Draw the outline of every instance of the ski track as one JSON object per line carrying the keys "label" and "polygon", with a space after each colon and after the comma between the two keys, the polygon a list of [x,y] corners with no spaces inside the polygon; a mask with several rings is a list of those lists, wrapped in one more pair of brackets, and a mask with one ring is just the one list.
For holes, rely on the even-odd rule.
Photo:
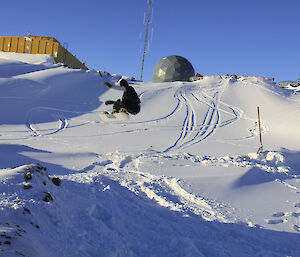
{"label": "ski track", "polygon": [[151,123],[155,123],[159,121],[161,121],[173,116],[175,113],[179,111],[181,107],[180,106],[181,104],[179,100],[178,99],[176,107],[172,110],[171,111],[171,112],[166,115],[162,117],[157,118],[149,120],[137,122],[127,122],[130,124],[142,124]]}
{"label": "ski track", "polygon": [[[176,106],[167,115],[150,120],[135,122],[128,122],[128,125],[144,124],[149,123],[156,123],[165,120],[165,119],[176,118],[178,113],[183,111],[185,112],[183,122],[180,131],[179,137],[175,139],[174,143],[161,152],[165,153],[174,150],[178,150],[187,148],[201,142],[213,134],[217,129],[231,124],[241,118],[242,111],[237,108],[221,102],[221,97],[230,82],[228,79],[221,79],[218,85],[212,88],[200,88],[190,84],[182,84],[179,89],[176,89],[173,96],[177,101]],[[54,108],[42,107],[37,107],[28,111],[26,121],[26,125],[32,136],[46,136],[62,132],[69,127],[68,121],[63,117],[62,113],[73,113],[72,111],[62,110],[58,110]],[[40,111],[42,110],[46,110],[52,115],[56,115],[60,124],[57,129],[49,128],[50,132],[46,133],[47,128],[42,131],[30,121],[30,116],[32,116],[35,111]],[[207,106],[207,111],[203,118],[202,123],[199,123],[201,115],[198,110],[203,106]],[[221,122],[221,111],[234,117],[232,118]],[[136,132],[141,130],[130,129],[117,133],[123,133]],[[143,91],[141,95],[146,94]],[[147,130],[152,129],[154,128],[148,128]]]}
{"label": "ski track", "polygon": [[[136,122],[127,122],[130,124],[141,124],[152,123],[156,123],[158,122],[166,119],[173,116],[175,113],[179,111],[181,107],[181,103],[179,99],[177,99],[177,103],[174,109],[170,111],[167,115],[157,118],[149,120],[142,121]],[[169,87],[161,89],[160,89],[156,91],[156,94],[159,94],[160,92],[168,90],[173,87]],[[144,91],[139,94],[140,99],[142,99],[143,95],[148,91]],[[176,94],[176,92],[175,91],[174,98]],[[152,91],[151,93],[153,93]]]}
{"label": "ski track", "polygon": [[[57,129],[53,129],[49,128],[49,129],[40,130],[34,127],[35,126],[28,121],[26,124],[27,128],[32,132],[32,136],[34,137],[39,136],[45,136],[55,134],[61,132],[66,129],[69,125],[67,119],[63,118],[59,118],[58,123],[59,121],[59,125]],[[44,130],[48,131],[49,130],[54,130],[53,132],[43,133]]]}
{"label": "ski track", "polygon": [[[26,116],[25,121],[26,126],[31,133],[32,133],[31,136],[45,136],[52,135],[57,133],[62,132],[69,127],[69,123],[67,117],[66,119],[64,114],[68,113],[85,114],[82,112],[78,112],[59,109],[47,107],[35,107],[27,112]],[[31,117],[35,111],[47,111],[47,115],[50,115],[53,119],[55,121],[59,122],[59,125],[55,128],[45,128],[41,130],[39,130],[36,126],[32,124],[30,116]],[[44,132],[46,131],[52,131],[50,132]]]}
{"label": "ski track", "polygon": [[[172,150],[177,150],[186,148],[199,143],[213,134],[219,127],[223,127],[231,124],[241,118],[242,111],[237,108],[221,102],[221,97],[231,81],[227,80],[221,80],[215,88],[209,89],[204,88],[197,91],[193,90],[193,86],[188,85],[184,85],[175,92],[174,96],[180,104],[180,109],[185,108],[185,116],[182,124],[182,128],[179,136],[171,146],[162,151],[164,153],[168,152]],[[207,110],[200,126],[197,122],[200,116],[197,111],[203,106],[207,106]],[[233,118],[221,122],[221,112],[235,116]],[[211,90],[213,96],[208,95]],[[170,116],[176,114],[173,111]]]}

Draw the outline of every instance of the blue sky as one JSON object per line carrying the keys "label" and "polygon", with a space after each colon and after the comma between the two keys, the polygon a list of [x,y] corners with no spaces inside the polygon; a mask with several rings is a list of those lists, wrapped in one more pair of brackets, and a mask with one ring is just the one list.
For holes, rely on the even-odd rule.
{"label": "blue sky", "polygon": [[[150,27],[154,30],[153,39],[146,57],[143,77],[145,81],[151,81],[154,67],[161,58],[170,55],[180,55],[188,59],[192,64],[196,72],[205,75],[213,75],[236,74],[275,77],[276,82],[289,79],[294,80],[300,77],[300,36],[299,32],[300,24],[299,14],[300,8],[300,0],[185,0],[154,0],[153,6],[154,10],[153,22]],[[2,2],[0,19],[2,36],[26,36],[28,31],[31,35],[52,36],[56,38],[63,44],[67,45],[70,52],[74,54],[90,68],[140,78],[142,57],[141,52],[144,43],[140,40],[140,33],[144,36],[143,16],[147,9],[147,0],[87,0],[83,1],[71,0],[55,0],[49,1],[27,0],[16,0],[13,4],[7,0]]]}

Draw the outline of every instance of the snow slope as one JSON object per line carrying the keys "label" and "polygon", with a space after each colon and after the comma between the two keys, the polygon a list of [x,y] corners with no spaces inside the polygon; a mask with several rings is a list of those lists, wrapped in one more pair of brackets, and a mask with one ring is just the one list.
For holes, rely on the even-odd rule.
{"label": "snow slope", "polygon": [[[67,256],[237,256],[300,256],[300,157],[300,97],[291,91],[279,88],[268,78],[243,76],[238,79],[228,76],[210,76],[196,82],[153,83],[147,82],[131,82],[140,96],[142,103],[141,112],[126,123],[103,123],[98,114],[110,108],[102,102],[121,98],[121,92],[104,87],[102,81],[117,82],[116,78],[107,76],[101,78],[96,71],[73,70],[54,63],[50,56],[0,53],[0,190],[0,255],[5,256]],[[259,147],[257,111],[260,106],[264,152],[256,154]]]}

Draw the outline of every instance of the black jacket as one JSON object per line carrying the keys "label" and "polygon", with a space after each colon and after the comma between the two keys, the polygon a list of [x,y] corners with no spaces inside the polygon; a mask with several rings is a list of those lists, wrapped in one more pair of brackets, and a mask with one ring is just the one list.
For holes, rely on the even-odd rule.
{"label": "black jacket", "polygon": [[130,113],[135,115],[136,114],[140,111],[140,105],[141,101],[133,87],[128,85],[127,81],[123,79],[120,82],[120,86],[124,87],[125,88],[125,92],[124,92],[121,100],[116,101],[113,107],[113,108],[118,111],[121,109],[119,108],[124,108]]}
{"label": "black jacket", "polygon": [[140,104],[140,100],[136,92],[133,87],[128,85],[126,88],[125,86],[126,90],[123,95],[122,98],[122,103],[123,101],[125,105],[129,104],[131,105],[136,104]]}

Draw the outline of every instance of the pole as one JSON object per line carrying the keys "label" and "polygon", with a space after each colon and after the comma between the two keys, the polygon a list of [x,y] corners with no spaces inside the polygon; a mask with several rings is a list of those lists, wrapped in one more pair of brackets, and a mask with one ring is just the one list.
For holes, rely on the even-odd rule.
{"label": "pole", "polygon": [[140,80],[142,80],[144,67],[144,61],[146,53],[147,44],[148,38],[148,30],[150,21],[151,7],[151,0],[149,0],[149,4],[147,16],[146,25],[146,29],[144,45],[143,55],[142,62],[141,75]]}
{"label": "pole", "polygon": [[260,116],[260,112],[259,107],[257,107],[258,117],[259,132],[260,146],[260,147],[257,152],[257,153],[261,153],[263,150],[262,140],[261,129]]}

